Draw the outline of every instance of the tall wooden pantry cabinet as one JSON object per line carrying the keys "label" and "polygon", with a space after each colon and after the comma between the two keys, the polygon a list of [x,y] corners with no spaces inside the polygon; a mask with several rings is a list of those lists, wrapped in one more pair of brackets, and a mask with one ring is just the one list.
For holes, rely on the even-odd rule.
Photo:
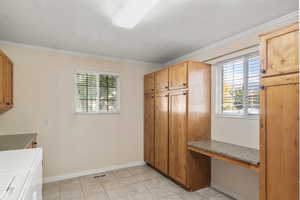
{"label": "tall wooden pantry cabinet", "polygon": [[[155,95],[154,126],[155,143],[154,148],[150,150],[155,153],[155,162],[154,166],[145,159],[145,161],[162,173],[168,176],[176,182],[189,190],[193,190],[209,186],[210,184],[210,158],[199,155],[195,155],[187,150],[187,142],[203,139],[210,139],[210,95],[211,65],[193,61],[187,61],[166,68],[156,72],[154,77],[155,87],[154,91]],[[148,132],[153,129],[151,126],[148,131],[145,127],[145,143],[148,143],[147,138]],[[145,124],[147,124],[147,113],[145,109]],[[146,149],[150,145],[145,145],[145,151],[149,153],[150,149]],[[151,75],[149,74],[145,76],[145,80]],[[145,99],[145,108],[148,103]]]}
{"label": "tall wooden pantry cabinet", "polygon": [[0,112],[4,112],[8,110],[13,107],[13,64],[11,60],[0,50]]}
{"label": "tall wooden pantry cabinet", "polygon": [[156,169],[166,175],[168,174],[169,166],[168,162],[169,144],[168,126],[168,122],[169,116],[168,117],[169,103],[169,94],[164,92],[160,92],[155,95],[155,125],[154,123],[155,129],[155,149],[152,149],[153,152],[155,152],[155,165]]}
{"label": "tall wooden pantry cabinet", "polygon": [[261,48],[260,52],[261,56],[261,68],[262,76],[261,80],[260,105],[261,106],[260,123],[260,200],[299,200],[299,86],[298,35],[298,24],[296,23],[287,27],[261,35]]}
{"label": "tall wooden pantry cabinet", "polygon": [[155,73],[155,125],[154,123],[155,129],[155,148],[151,150],[155,153],[155,168],[164,174],[168,176],[169,168],[169,164],[168,160],[169,156],[169,140],[168,123],[169,117],[168,113],[169,109],[169,95],[168,91],[169,87],[169,72],[168,67],[167,69],[163,69]]}

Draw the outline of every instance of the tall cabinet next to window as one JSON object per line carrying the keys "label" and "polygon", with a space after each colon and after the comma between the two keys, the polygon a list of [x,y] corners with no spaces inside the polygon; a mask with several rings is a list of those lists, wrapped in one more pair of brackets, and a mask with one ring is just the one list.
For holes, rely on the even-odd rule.
{"label": "tall cabinet next to window", "polygon": [[[155,168],[189,190],[193,190],[206,187],[210,185],[210,158],[205,156],[195,155],[187,150],[187,142],[204,139],[210,139],[210,92],[211,66],[207,64],[193,61],[187,61],[166,68],[155,73],[155,121],[154,125],[155,133],[155,146],[152,150],[155,154]],[[145,140],[148,138],[148,131],[153,129],[149,127],[147,131],[145,128]],[[145,109],[145,120],[149,117]],[[148,146],[149,141],[145,141]],[[147,77],[149,74],[145,76],[145,81]],[[145,161],[148,163],[145,157]]]}
{"label": "tall cabinet next to window", "polygon": [[261,61],[262,77],[261,81],[262,87],[260,94],[260,104],[261,108],[260,123],[260,169],[260,200],[299,200],[299,105],[299,80],[298,73],[299,69],[298,54],[298,24],[294,24],[287,27],[268,33],[261,35]]}
{"label": "tall cabinet next to window", "polygon": [[4,112],[8,110],[13,107],[13,64],[11,60],[0,50],[0,112]]}

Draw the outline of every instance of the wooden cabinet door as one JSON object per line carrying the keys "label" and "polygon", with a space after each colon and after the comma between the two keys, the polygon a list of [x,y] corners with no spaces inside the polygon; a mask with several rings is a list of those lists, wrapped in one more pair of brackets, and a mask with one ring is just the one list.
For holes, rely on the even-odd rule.
{"label": "wooden cabinet door", "polygon": [[12,63],[6,55],[0,51],[0,112],[6,111],[13,106],[13,65]]}
{"label": "wooden cabinet door", "polygon": [[151,74],[146,74],[144,77],[144,92],[145,94],[149,93],[153,93],[154,91],[154,73],[149,73]]}
{"label": "wooden cabinet door", "polygon": [[9,59],[7,57],[6,64],[6,73],[5,77],[6,83],[6,95],[5,93],[6,100],[6,104],[7,108],[11,108],[13,104],[13,78],[12,80],[13,74],[13,65]]}
{"label": "wooden cabinet door", "polygon": [[155,165],[155,137],[154,120],[155,114],[154,116],[155,110],[155,105],[154,94],[146,94],[148,95],[144,95],[144,158],[145,162],[153,166]]}
{"label": "wooden cabinet door", "polygon": [[260,157],[261,161],[260,200],[298,200],[299,196],[299,135],[299,96],[298,75],[296,74],[284,76],[265,78],[261,81],[265,88],[261,90],[261,124],[260,135],[261,133],[260,144],[261,153]]}
{"label": "wooden cabinet door", "polygon": [[167,93],[161,93],[156,95],[155,100],[155,153],[155,166],[158,170],[167,175],[168,175],[168,162],[169,148],[168,150],[169,144],[169,138],[168,121],[168,117],[169,97]]}
{"label": "wooden cabinet door", "polygon": [[169,69],[167,68],[162,70],[161,70],[155,73],[155,90],[156,92],[167,91],[169,88]]}
{"label": "wooden cabinet door", "polygon": [[299,65],[298,58],[299,51],[298,44],[299,44],[298,39],[299,35],[298,28],[298,24],[294,24],[287,27],[261,36],[261,61],[262,75],[263,77],[277,75],[286,74],[298,71],[298,63]]}
{"label": "wooden cabinet door", "polygon": [[170,103],[169,118],[169,174],[171,178],[184,185],[186,185],[187,181],[186,163],[187,157],[186,159],[187,151],[187,95],[188,94],[184,91],[176,93],[170,94],[169,105]]}
{"label": "wooden cabinet door", "polygon": [[0,54],[0,111],[4,110],[6,106],[6,96],[5,98],[6,92],[6,81],[5,77],[6,71],[5,56],[1,54],[1,51]]}
{"label": "wooden cabinet door", "polygon": [[188,83],[187,78],[187,72],[188,64],[186,63],[182,63],[178,64],[169,68],[169,80],[170,84],[169,86],[170,90],[180,89],[187,88]]}

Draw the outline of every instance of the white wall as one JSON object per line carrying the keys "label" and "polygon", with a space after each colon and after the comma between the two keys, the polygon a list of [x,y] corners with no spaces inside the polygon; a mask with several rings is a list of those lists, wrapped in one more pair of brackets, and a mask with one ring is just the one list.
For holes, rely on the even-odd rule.
{"label": "white wall", "polygon": [[[8,134],[38,132],[38,142],[44,149],[44,163],[45,177],[50,177],[90,170],[120,165],[143,160],[143,75],[148,72],[156,70],[157,66],[150,64],[107,61],[63,54],[52,51],[4,45],[0,45],[0,49],[6,53],[14,63],[14,108],[0,115],[0,134]],[[74,84],[73,80],[74,70],[79,68],[96,71],[102,71],[119,72],[121,80],[121,114],[88,115],[74,114]]]}
{"label": "white wall", "polygon": [[[246,119],[224,118],[219,118],[215,116],[216,100],[216,89],[215,72],[216,68],[215,64],[223,60],[235,57],[259,50],[258,47],[259,40],[258,35],[263,32],[269,31],[292,23],[298,20],[298,13],[296,12],[282,17],[265,24],[253,28],[232,37],[216,43],[187,55],[176,59],[165,64],[168,65],[188,59],[202,61],[210,60],[209,63],[213,64],[212,77],[212,118],[211,123],[212,139],[258,149],[259,147],[259,123],[258,119]],[[240,200],[259,200],[259,177],[256,172],[226,163],[222,161],[212,159],[212,185],[223,192],[227,193]],[[218,56],[227,54],[241,49],[245,49],[219,58],[211,59]]]}

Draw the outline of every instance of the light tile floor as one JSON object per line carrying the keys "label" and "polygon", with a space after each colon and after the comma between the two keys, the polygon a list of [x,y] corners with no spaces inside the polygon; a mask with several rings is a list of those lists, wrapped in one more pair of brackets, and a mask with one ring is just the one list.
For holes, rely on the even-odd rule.
{"label": "light tile floor", "polygon": [[[140,166],[98,174],[71,179],[53,183],[45,184],[43,192],[43,199],[46,200],[231,200],[233,199],[211,188],[207,188],[193,192],[188,192],[177,185],[148,166]],[[95,176],[99,176],[96,179]]]}

